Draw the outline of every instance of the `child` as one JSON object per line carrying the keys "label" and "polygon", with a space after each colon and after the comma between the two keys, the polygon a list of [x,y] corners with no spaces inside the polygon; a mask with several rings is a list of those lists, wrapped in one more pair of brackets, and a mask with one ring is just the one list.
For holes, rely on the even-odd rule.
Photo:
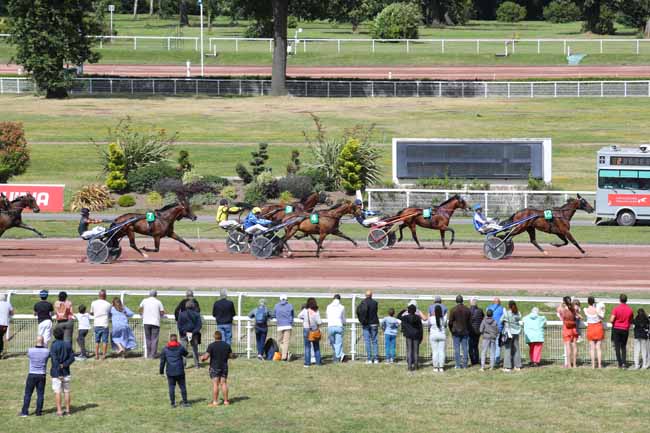
{"label": "child", "polygon": [[178,338],[176,334],[171,334],[169,342],[162,352],[160,359],[160,373],[162,376],[165,372],[165,365],[168,384],[170,401],[172,409],[176,407],[175,398],[175,387],[177,383],[179,386],[182,398],[182,407],[190,407],[187,397],[184,364],[184,359],[188,354],[187,350],[178,342]]}
{"label": "child", "polygon": [[493,318],[493,313],[492,309],[487,309],[486,315],[481,324],[479,329],[480,333],[483,337],[481,351],[481,371],[484,371],[485,367],[485,361],[488,348],[490,352],[490,369],[494,369],[495,361],[497,339],[499,335],[498,324]]}
{"label": "child", "polygon": [[226,406],[230,404],[228,397],[228,386],[227,382],[228,372],[228,360],[232,355],[231,347],[226,342],[222,341],[222,335],[220,331],[215,331],[214,336],[215,341],[208,346],[205,353],[201,358],[202,361],[210,360],[209,374],[213,385],[212,401],[208,406],[215,407],[219,405],[219,389],[220,385],[223,395],[223,404]]}
{"label": "child", "polygon": [[381,320],[381,325],[385,338],[385,357],[387,363],[393,363],[395,359],[396,345],[396,338],[398,333],[398,329],[401,322],[394,317],[395,313],[394,307],[388,310],[388,316]]}
{"label": "child", "polygon": [[78,322],[78,332],[77,343],[80,349],[79,356],[79,360],[85,360],[87,357],[85,342],[86,337],[88,333],[91,328],[90,323],[90,315],[86,311],[86,305],[80,305],[78,309],[78,313],[74,315]]}
{"label": "child", "polygon": [[637,310],[637,315],[634,319],[634,368],[637,369],[643,368],[644,369],[650,367],[650,361],[648,358],[648,353],[650,326],[650,321],[643,308]]}
{"label": "child", "polygon": [[576,329],[578,333],[578,336],[577,343],[580,343],[582,340],[582,333],[581,329],[582,327],[582,323],[580,319],[581,308],[581,304],[579,300],[580,299],[574,298],[573,301],[573,306],[576,313]]}

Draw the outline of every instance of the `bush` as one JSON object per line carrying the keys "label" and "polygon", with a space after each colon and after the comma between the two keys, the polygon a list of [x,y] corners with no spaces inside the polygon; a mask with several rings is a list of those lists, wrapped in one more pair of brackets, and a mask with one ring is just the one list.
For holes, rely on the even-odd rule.
{"label": "bush", "polygon": [[540,179],[532,177],[532,175],[529,175],[528,182],[528,190],[534,191],[549,190],[553,187],[549,184],[545,183],[543,179]]}
{"label": "bush", "polygon": [[300,153],[297,149],[293,149],[291,153],[290,161],[287,165],[286,172],[287,170],[287,175],[294,175],[300,170],[301,164],[300,157]]}
{"label": "bush", "polygon": [[202,178],[203,182],[205,182],[214,186],[218,188],[221,188],[230,185],[230,181],[226,178],[215,175],[206,175],[202,176]]}
{"label": "bush", "polygon": [[287,28],[292,29],[294,29],[298,27],[299,23],[299,21],[297,17],[293,15],[289,15],[287,19]]}
{"label": "bush", "polygon": [[0,17],[0,33],[8,33],[9,31],[9,26],[8,21],[6,18],[2,17]]}
{"label": "bush", "polygon": [[192,195],[190,199],[190,204],[192,207],[205,206],[215,205],[219,203],[220,198],[217,194],[206,192],[208,193],[201,193]]}
{"label": "bush", "polygon": [[467,188],[470,190],[490,190],[491,186],[489,182],[485,181],[472,180],[468,185],[467,183]]}
{"label": "bush", "polygon": [[371,36],[375,39],[418,39],[418,27],[422,19],[419,7],[413,3],[394,3],[385,7],[377,16],[371,25]]}
{"label": "bush", "polygon": [[179,152],[179,156],[177,160],[178,166],[177,165],[177,170],[183,174],[189,172],[193,169],[193,165],[190,161],[189,158],[189,154],[186,150],[182,150]]}
{"label": "bush", "polygon": [[204,180],[203,176],[195,172],[191,171],[187,171],[187,172],[182,173],[182,180],[183,184],[189,184],[195,182]]}
{"label": "bush", "polygon": [[123,195],[118,198],[117,204],[121,207],[130,207],[135,206],[136,202],[135,198],[131,195],[126,194],[128,195]]}
{"label": "bush", "polygon": [[246,186],[249,184],[253,181],[253,177],[250,173],[242,163],[238,163],[235,168],[235,170],[238,176]]}
{"label": "bush", "polygon": [[125,177],[126,163],[124,154],[121,148],[115,143],[110,143],[108,153],[108,173],[106,181],[106,185],[111,191],[120,192],[126,190],[128,185],[127,179]]}
{"label": "bush", "polygon": [[310,194],[313,190],[313,185],[312,180],[309,176],[304,176],[292,175],[279,179],[277,183],[279,190],[282,191],[288,192],[294,197],[301,199],[306,196]]}
{"label": "bush", "polygon": [[145,193],[153,190],[158,181],[168,178],[179,179],[179,174],[177,170],[166,162],[159,162],[157,163],[148,165],[137,169],[128,175],[128,183],[131,190],[140,193]]}
{"label": "bush", "polygon": [[511,1],[506,1],[499,6],[496,12],[497,21],[504,22],[516,22],[523,21],[526,17],[527,13],[526,8],[518,4]]}
{"label": "bush", "polygon": [[252,158],[250,162],[250,166],[252,170],[252,175],[256,176],[261,175],[260,174],[271,170],[266,168],[266,162],[269,158],[268,153],[268,143],[259,143],[258,150],[251,153]]}
{"label": "bush", "polygon": [[235,200],[237,197],[237,192],[234,186],[225,186],[221,191],[221,196],[224,198],[231,200]]}
{"label": "bush", "polygon": [[580,9],[578,7],[572,0],[554,0],[543,9],[544,20],[555,23],[566,23],[579,21],[581,17]]}
{"label": "bush", "polygon": [[459,179],[455,179],[447,177],[442,178],[429,178],[419,179],[416,181],[416,185],[421,188],[430,189],[447,189],[458,190],[464,188],[464,181]]}
{"label": "bush", "polygon": [[268,19],[263,19],[252,23],[245,29],[244,34],[244,38],[269,38],[273,37],[273,22]]}
{"label": "bush", "polygon": [[148,193],[146,197],[145,202],[148,208],[150,208],[157,209],[162,207],[163,205],[163,198],[160,193],[156,192],[157,191],[153,191],[149,193]]}
{"label": "bush", "polygon": [[254,182],[255,183],[250,183],[247,187],[245,191],[244,201],[253,205],[260,205],[266,200],[264,194],[261,189],[261,188],[258,184]]}
{"label": "bush", "polygon": [[295,199],[295,197],[288,191],[284,191],[280,193],[279,197],[280,203],[284,205],[292,203]]}
{"label": "bush", "polygon": [[106,186],[97,184],[91,184],[83,187],[73,195],[70,207],[73,212],[78,211],[83,208],[87,208],[93,211],[101,211],[113,206],[113,201],[111,197],[109,189]]}
{"label": "bush", "polygon": [[356,191],[362,189],[364,185],[361,177],[362,167],[360,163],[359,152],[360,142],[355,139],[349,139],[342,149],[338,159],[339,175],[342,188],[348,193],[352,195]]}
{"label": "bush", "polygon": [[614,21],[616,17],[616,13],[609,8],[605,6],[601,6],[600,13],[598,20],[595,22],[591,31],[596,34],[605,35],[605,34],[610,35],[615,33]]}
{"label": "bush", "polygon": [[331,140],[315,143],[311,148],[313,161],[310,165],[309,169],[303,171],[303,175],[311,177],[313,185],[320,184],[324,185],[325,189],[331,191],[338,189],[339,182],[338,167],[338,157],[343,146],[341,141]]}
{"label": "bush", "polygon": [[255,181],[263,195],[267,199],[274,199],[278,197],[280,192],[280,189],[278,185],[278,182],[270,172],[265,172],[258,175]]}
{"label": "bush", "polygon": [[12,122],[0,122],[0,183],[6,183],[11,177],[22,174],[25,172],[30,162],[30,154],[25,137],[22,123]]}

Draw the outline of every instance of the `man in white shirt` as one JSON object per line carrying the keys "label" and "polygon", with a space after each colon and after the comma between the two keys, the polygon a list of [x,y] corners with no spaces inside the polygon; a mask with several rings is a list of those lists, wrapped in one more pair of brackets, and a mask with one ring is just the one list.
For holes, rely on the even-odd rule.
{"label": "man in white shirt", "polygon": [[164,317],[165,312],[163,304],[157,299],[157,291],[152,289],[149,293],[149,297],[142,300],[139,307],[139,311],[142,316],[145,336],[145,354],[146,358],[153,359],[157,357],[160,326],[161,317]]}
{"label": "man in white shirt", "polygon": [[0,356],[1,358],[3,353],[4,347],[4,339],[8,329],[10,322],[10,317],[14,314],[14,310],[10,303],[7,300],[7,295],[3,294],[0,297]]}
{"label": "man in white shirt", "polygon": [[103,361],[106,357],[108,345],[109,327],[109,316],[112,305],[106,300],[106,291],[102,289],[99,292],[99,298],[91,303],[90,312],[94,319],[95,351],[95,359],[99,360],[99,348],[101,342],[102,344],[102,359]]}
{"label": "man in white shirt", "polygon": [[343,362],[345,355],[343,351],[343,342],[344,326],[346,322],[345,315],[345,308],[340,301],[341,298],[339,294],[335,294],[332,302],[327,307],[326,314],[327,316],[329,341],[334,351],[334,362]]}

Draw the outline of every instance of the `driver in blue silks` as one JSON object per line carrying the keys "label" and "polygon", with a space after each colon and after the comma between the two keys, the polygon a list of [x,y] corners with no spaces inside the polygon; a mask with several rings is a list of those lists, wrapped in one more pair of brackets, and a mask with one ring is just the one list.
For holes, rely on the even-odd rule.
{"label": "driver in blue silks", "polygon": [[354,200],[354,204],[362,208],[361,214],[355,217],[358,223],[364,226],[364,227],[368,227],[379,220],[378,216],[379,212],[363,209],[363,202],[359,199]]}
{"label": "driver in blue silks", "polygon": [[265,230],[268,226],[272,224],[271,220],[264,219],[257,216],[261,213],[261,209],[258,207],[254,207],[245,219],[244,222],[244,228],[247,234],[254,234],[261,231]]}
{"label": "driver in blue silks", "polygon": [[479,203],[473,206],[474,211],[473,222],[475,229],[480,233],[485,234],[489,232],[500,230],[503,228],[498,223],[495,219],[488,218],[483,215],[483,208]]}

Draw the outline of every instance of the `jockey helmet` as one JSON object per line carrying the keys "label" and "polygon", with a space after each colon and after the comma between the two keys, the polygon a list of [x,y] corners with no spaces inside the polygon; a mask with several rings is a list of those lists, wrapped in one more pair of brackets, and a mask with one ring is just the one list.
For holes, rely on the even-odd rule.
{"label": "jockey helmet", "polygon": [[88,216],[90,214],[90,210],[87,208],[82,208],[80,211],[81,215]]}
{"label": "jockey helmet", "polygon": [[261,209],[258,207],[254,207],[252,210],[252,212],[253,214],[257,214],[261,212]]}
{"label": "jockey helmet", "polygon": [[475,211],[478,210],[482,210],[482,206],[481,204],[477,204],[473,206],[473,208]]}

